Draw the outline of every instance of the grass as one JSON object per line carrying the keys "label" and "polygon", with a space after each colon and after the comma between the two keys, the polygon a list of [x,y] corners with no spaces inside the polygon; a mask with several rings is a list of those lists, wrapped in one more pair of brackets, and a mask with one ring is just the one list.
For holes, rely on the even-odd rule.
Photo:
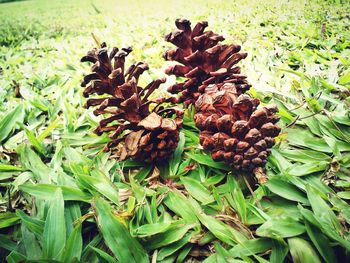
{"label": "grass", "polygon": [[[37,1],[0,3],[0,255],[0,261],[17,262],[36,260],[53,260],[65,262],[273,262],[349,262],[350,186],[350,119],[349,115],[350,61],[350,22],[348,1],[240,1],[135,1],[131,4],[127,1]],[[264,102],[272,101],[278,105],[282,132],[266,166],[269,182],[258,186],[250,175],[230,172],[226,165],[212,161],[209,155],[198,149],[198,136],[191,120],[191,112],[187,112],[180,145],[168,164],[155,167],[132,161],[118,162],[100,151],[108,138],[91,133],[99,120],[84,105],[80,83],[82,77],[89,69],[78,61],[94,44],[92,32],[112,46],[133,46],[130,62],[145,60],[152,69],[141,77],[144,82],[162,76],[166,64],[161,55],[169,45],[162,37],[174,29],[174,19],[184,17],[192,21],[207,20],[211,29],[225,36],[227,43],[239,43],[250,55],[240,65],[253,86],[249,92]],[[164,88],[175,80],[170,76]]]}

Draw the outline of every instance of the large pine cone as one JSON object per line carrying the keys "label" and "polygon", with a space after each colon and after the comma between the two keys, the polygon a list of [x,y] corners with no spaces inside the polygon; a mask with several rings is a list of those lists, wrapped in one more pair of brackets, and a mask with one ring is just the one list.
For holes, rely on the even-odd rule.
{"label": "large pine cone", "polygon": [[250,88],[245,76],[240,74],[240,67],[235,66],[240,60],[246,58],[247,53],[239,52],[241,48],[239,45],[224,45],[219,42],[224,41],[224,37],[211,31],[204,31],[208,24],[207,22],[198,22],[192,30],[190,20],[181,19],[177,19],[175,23],[179,30],[171,33],[165,37],[166,41],[170,42],[179,48],[166,51],[164,55],[165,59],[179,62],[180,64],[170,66],[166,71],[167,74],[173,74],[178,77],[183,77],[188,78],[182,83],[177,83],[167,89],[172,93],[180,93],[179,101],[185,103],[185,105],[194,104],[195,102],[209,84],[228,83],[234,83],[238,92],[243,93]]}
{"label": "large pine cone", "polygon": [[234,84],[225,84],[221,85],[215,85],[206,88],[205,92],[197,101],[195,105],[197,112],[195,116],[195,121],[196,125],[200,131],[200,142],[204,149],[211,151],[213,159],[217,161],[225,161],[232,166],[236,170],[252,170],[258,167],[262,167],[265,163],[271,147],[274,145],[274,139],[279,133],[281,129],[274,124],[280,119],[276,116],[277,109],[275,105],[269,105],[258,108],[259,100],[251,97],[245,94],[240,94]]}
{"label": "large pine cone", "polygon": [[166,80],[160,79],[153,81],[144,88],[138,86],[138,81],[139,77],[148,67],[147,63],[141,62],[131,65],[125,72],[125,57],[131,52],[131,48],[124,48],[120,50],[115,47],[109,52],[105,43],[103,43],[100,49],[92,49],[80,60],[94,63],[91,69],[92,73],[84,77],[82,84],[85,89],[83,93],[86,98],[92,94],[103,95],[96,98],[91,98],[87,100],[87,107],[95,106],[94,114],[108,116],[100,121],[99,126],[95,129],[95,133],[99,135],[105,132],[110,134],[111,142],[107,143],[105,151],[113,150],[119,160],[123,160],[127,158],[135,158],[149,162],[162,160],[170,156],[176,147],[179,139],[179,131],[182,126],[183,111],[174,107],[165,107],[170,103],[174,102],[174,98],[160,98],[151,100],[150,95]]}

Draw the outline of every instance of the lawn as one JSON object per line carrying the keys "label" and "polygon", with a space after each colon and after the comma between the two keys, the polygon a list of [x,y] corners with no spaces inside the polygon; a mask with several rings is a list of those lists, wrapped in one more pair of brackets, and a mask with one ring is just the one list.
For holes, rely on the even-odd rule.
{"label": "lawn", "polygon": [[[217,1],[170,1],[54,0],[0,2],[0,262],[207,262],[350,262],[350,110],[350,3],[346,1],[257,0]],[[109,47],[133,47],[126,61],[127,66],[141,60],[151,68],[140,77],[139,84],[143,87],[156,78],[168,78],[156,94],[167,95],[167,87],[179,80],[165,74],[165,68],[171,63],[164,60],[163,53],[173,46],[163,38],[175,29],[176,18],[190,19],[193,25],[199,21],[208,21],[208,28],[225,37],[225,44],[238,43],[249,56],[238,63],[252,86],[247,93],[261,101],[262,105],[274,102],[278,107],[280,133],[264,167],[268,181],[260,184],[251,172],[236,171],[223,162],[215,162],[200,145],[198,131],[193,120],[194,107],[185,108],[184,123],[176,150],[167,162],[149,164],[133,159],[118,161],[112,153],[101,150],[111,139],[105,134],[98,136],[93,132],[102,117],[93,115],[93,109],[86,109],[81,80],[89,71],[89,65],[79,60],[100,41],[105,41]]]}

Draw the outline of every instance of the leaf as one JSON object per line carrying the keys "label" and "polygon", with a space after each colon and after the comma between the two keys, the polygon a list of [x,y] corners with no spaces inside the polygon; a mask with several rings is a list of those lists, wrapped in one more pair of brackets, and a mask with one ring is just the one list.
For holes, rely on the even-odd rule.
{"label": "leaf", "polygon": [[292,163],[287,160],[279,151],[275,149],[271,149],[271,154],[269,157],[269,162],[274,164],[278,169],[278,170],[282,172],[287,169],[287,168],[292,166]]}
{"label": "leaf", "polygon": [[59,115],[39,136],[37,136],[37,138],[38,142],[42,143],[44,139],[50,135],[50,134],[56,127],[58,125],[61,118]]}
{"label": "leaf", "polygon": [[139,182],[141,182],[147,177],[154,167],[153,165],[148,165],[139,170],[135,176],[134,175],[134,179],[138,181]]}
{"label": "leaf", "polygon": [[267,251],[272,248],[274,242],[270,239],[264,238],[256,238],[258,239],[253,239],[242,242],[244,243],[238,244],[228,251],[233,258],[245,256],[250,256],[256,254],[263,253]]}
{"label": "leaf", "polygon": [[184,148],[185,142],[185,137],[183,132],[180,132],[178,145],[169,161],[170,175],[171,176],[173,176],[177,174],[179,166],[181,162],[181,159]]}
{"label": "leaf", "polygon": [[350,200],[350,191],[342,191],[337,193],[338,197],[341,197],[339,198]]}
{"label": "leaf", "polygon": [[193,246],[192,244],[186,244],[181,250],[181,251],[178,255],[176,261],[176,263],[181,263],[185,261],[185,259],[191,250]]}
{"label": "leaf", "polygon": [[350,84],[350,70],[349,70],[346,72],[339,78],[338,83],[341,85],[346,85]]}
{"label": "leaf", "polygon": [[6,258],[6,262],[10,263],[14,263],[25,262],[27,260],[26,257],[22,254],[16,251],[12,251]]}
{"label": "leaf", "polygon": [[184,185],[189,194],[197,200],[204,204],[206,204],[214,202],[214,199],[210,192],[203,186],[204,185],[197,180],[196,180],[190,177],[181,177],[181,181]]}
{"label": "leaf", "polygon": [[186,223],[197,223],[198,221],[196,216],[193,212],[193,210],[187,199],[179,192],[175,190],[174,191],[170,191],[163,201],[166,206],[175,213],[180,216],[188,222]]}
{"label": "leaf", "polygon": [[333,211],[323,199],[320,194],[316,189],[309,185],[306,186],[309,201],[310,201],[315,217],[324,233],[331,238],[337,241],[344,247],[348,250],[350,250],[350,242],[342,237],[343,230],[341,225]]}
{"label": "leaf", "polygon": [[143,237],[150,236],[164,232],[171,226],[172,222],[157,222],[159,223],[149,224],[145,224],[135,229],[134,234],[140,237]]}
{"label": "leaf", "polygon": [[332,231],[334,231],[339,234],[342,232],[342,228],[336,216],[332,210],[329,206],[323,199],[317,191],[312,186],[308,185],[306,186],[307,194],[307,195],[313,211],[315,215],[315,217],[320,224],[322,226],[326,228],[332,229]]}
{"label": "leaf", "polygon": [[16,214],[17,213],[5,212],[0,214],[0,228],[5,228],[10,226],[15,225],[19,223],[20,219]]}
{"label": "leaf", "polygon": [[285,238],[290,237],[297,236],[305,232],[305,227],[301,224],[290,217],[286,217],[282,218],[272,218],[268,220],[263,224],[255,231],[258,236],[276,238]]}
{"label": "leaf", "polygon": [[37,260],[41,258],[42,256],[42,251],[39,243],[37,239],[36,238],[35,234],[34,234],[28,230],[28,229],[23,223],[21,226],[21,230],[22,238],[25,249],[25,254],[27,255],[27,259],[32,260]]}
{"label": "leaf", "polygon": [[337,262],[336,257],[332,249],[332,247],[329,241],[319,230],[319,229],[307,222],[305,222],[306,230],[311,240],[318,251],[325,261],[326,262]]}
{"label": "leaf", "polygon": [[201,164],[205,165],[210,167],[228,171],[232,170],[223,162],[215,162],[210,156],[203,154],[198,154],[191,152],[186,152],[186,155],[190,158]]}
{"label": "leaf", "polygon": [[66,227],[64,213],[64,202],[61,188],[57,188],[53,193],[53,198],[49,200],[50,207],[49,205],[48,213],[46,217],[43,235],[43,253],[46,259],[60,259],[64,249],[66,242]]}
{"label": "leaf", "polygon": [[67,242],[63,256],[63,262],[72,262],[75,260],[80,260],[81,255],[82,251],[83,242],[82,238],[81,229],[82,228],[81,223],[78,223],[74,228],[72,232],[67,241]]}
{"label": "leaf", "polygon": [[321,263],[321,262],[317,254],[312,247],[307,241],[297,237],[293,237],[295,238],[290,238],[288,239],[288,243],[290,248],[290,252],[292,256],[293,260],[294,263],[302,263],[306,262],[311,263]]}
{"label": "leaf", "polygon": [[167,257],[173,254],[184,246],[188,243],[189,243],[191,236],[194,236],[190,234],[186,235],[181,239],[171,244],[160,249],[158,253],[157,260],[159,261],[163,260]]}
{"label": "leaf", "polygon": [[322,161],[324,162],[319,162],[303,164],[294,164],[293,166],[286,170],[286,174],[287,173],[292,176],[304,176],[313,173],[326,170],[329,165],[329,162]]}
{"label": "leaf", "polygon": [[50,179],[52,170],[46,165],[45,165],[37,154],[32,150],[31,150],[29,146],[25,144],[20,147],[19,146],[20,160],[21,162],[23,167],[31,171],[34,175],[36,180],[41,183],[50,183]]}
{"label": "leaf", "polygon": [[279,149],[279,152],[285,157],[293,161],[304,163],[313,163],[319,161],[331,161],[331,159],[328,155],[321,152],[311,150],[293,149]]}
{"label": "leaf", "polygon": [[153,250],[157,248],[163,247],[178,241],[183,238],[188,231],[196,226],[196,224],[188,224],[184,221],[177,221],[179,222],[174,222],[170,228],[166,231],[162,233],[156,235],[149,238],[145,244],[146,249],[149,250]]}
{"label": "leaf", "polygon": [[31,144],[40,154],[45,155],[45,150],[43,144],[40,142],[38,140],[32,131],[31,131],[26,127],[22,124],[20,124],[20,126],[25,132],[28,139]]}
{"label": "leaf", "polygon": [[50,198],[51,195],[52,197],[52,193],[59,189],[62,191],[64,200],[79,201],[87,202],[89,203],[90,202],[92,197],[89,194],[82,191],[80,189],[67,186],[59,186],[51,184],[24,184],[19,186],[19,189],[31,195],[35,196],[39,198],[46,199]]}
{"label": "leaf", "polygon": [[104,196],[113,202],[117,205],[119,205],[119,194],[118,190],[114,184],[109,180],[105,174],[100,171],[96,170],[92,170],[91,172],[91,176],[89,176],[83,173],[83,170],[78,169],[77,170],[78,166],[71,164],[72,169],[74,173],[82,184],[87,187],[88,187],[89,190],[93,190],[100,193],[100,194]]}
{"label": "leaf", "polygon": [[313,150],[314,150],[326,153],[332,153],[332,150],[325,141],[324,139],[311,135],[309,131],[298,128],[293,128],[295,129],[287,129],[286,131],[288,134],[288,140],[291,145],[294,145],[309,148]]}
{"label": "leaf", "polygon": [[92,246],[90,246],[91,249],[96,252],[96,254],[107,262],[110,263],[117,263],[118,261],[114,259],[114,258],[104,251],[100,249],[96,248]]}
{"label": "leaf", "polygon": [[273,240],[272,243],[273,241],[272,251],[270,257],[270,262],[273,263],[277,263],[284,262],[284,260],[287,255],[289,250],[287,244],[283,241]]}
{"label": "leaf", "polygon": [[17,248],[17,244],[10,239],[9,239],[7,235],[0,234],[0,247],[9,251],[15,251]]}
{"label": "leaf", "polygon": [[38,235],[39,236],[41,236],[44,230],[45,221],[32,217],[26,214],[21,210],[17,209],[19,210],[16,210],[16,214],[20,217],[23,224],[32,232]]}
{"label": "leaf", "polygon": [[270,178],[266,184],[265,184],[270,191],[286,199],[298,202],[305,204],[309,204],[308,200],[303,192],[301,192],[298,188],[282,179],[276,176]]}
{"label": "leaf", "polygon": [[3,116],[1,121],[0,122],[0,144],[9,136],[14,129],[17,123],[17,122],[21,123],[23,122],[24,114],[24,106],[23,104],[19,104],[16,108],[9,112],[4,116]]}
{"label": "leaf", "polygon": [[0,172],[15,171],[23,171],[23,168],[16,166],[15,166],[8,164],[0,164]]}
{"label": "leaf", "polygon": [[240,186],[238,184],[236,180],[231,176],[227,179],[227,185],[229,186],[230,190],[231,193],[227,193],[224,195],[231,206],[232,206],[239,216],[244,225],[247,221],[247,204]]}
{"label": "leaf", "polygon": [[146,253],[136,239],[132,238],[130,234],[126,228],[122,223],[118,221],[114,214],[112,212],[110,205],[100,197],[96,197],[93,205],[96,212],[96,218],[98,226],[108,247],[109,247],[118,260],[122,262],[134,262],[136,263],[149,262],[148,257]]}
{"label": "leaf", "polygon": [[202,224],[215,236],[222,241],[232,246],[236,245],[237,243],[241,243],[247,240],[247,238],[244,234],[237,230],[212,217],[201,212],[194,208],[196,215]]}

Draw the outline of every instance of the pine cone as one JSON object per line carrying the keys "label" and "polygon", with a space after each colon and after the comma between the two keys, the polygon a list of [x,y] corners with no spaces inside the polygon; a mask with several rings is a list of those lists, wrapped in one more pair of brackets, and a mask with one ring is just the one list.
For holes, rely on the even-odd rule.
{"label": "pine cone", "polygon": [[274,144],[274,139],[279,133],[281,129],[274,124],[280,119],[275,113],[277,112],[277,107],[273,105],[269,105],[258,108],[260,101],[238,91],[236,85],[230,83],[222,85],[214,85],[206,88],[204,94],[200,96],[195,105],[197,112],[195,116],[195,121],[196,125],[200,131],[200,142],[204,149],[211,151],[213,159],[217,161],[225,161],[231,165],[236,170],[251,170],[264,165],[271,148]]}
{"label": "pine cone", "polygon": [[138,85],[139,76],[146,70],[148,70],[148,65],[142,61],[132,65],[124,72],[125,58],[132,50],[128,48],[119,49],[115,47],[109,52],[105,43],[103,43],[100,49],[94,49],[90,51],[80,60],[83,62],[93,62],[92,73],[83,77],[82,86],[86,88],[83,93],[86,98],[92,94],[103,95],[96,98],[89,98],[86,104],[87,108],[92,106],[95,107],[94,114],[108,116],[100,121],[99,125],[94,132],[99,135],[106,132],[110,134],[111,142],[107,143],[104,150],[108,151],[113,150],[120,161],[129,158],[135,158],[149,162],[162,160],[170,156],[176,147],[179,139],[179,131],[182,126],[183,111],[174,107],[165,107],[170,103],[174,102],[175,97],[152,99],[151,101],[150,96],[166,80],[158,79],[153,81],[143,88]]}
{"label": "pine cone", "polygon": [[184,102],[185,105],[194,104],[195,102],[209,84],[228,83],[233,83],[236,87],[237,92],[243,93],[251,87],[246,80],[246,76],[240,74],[240,67],[235,66],[240,60],[246,58],[247,53],[239,52],[241,48],[239,45],[224,45],[219,42],[224,41],[224,37],[211,31],[204,31],[208,24],[207,22],[198,22],[192,30],[190,20],[181,19],[177,19],[175,23],[179,30],[166,35],[165,40],[178,47],[175,49],[166,51],[164,55],[164,59],[178,62],[181,64],[171,65],[166,71],[167,74],[173,74],[178,77],[183,77],[188,78],[182,83],[177,83],[167,89],[172,93],[180,93],[179,102]]}

